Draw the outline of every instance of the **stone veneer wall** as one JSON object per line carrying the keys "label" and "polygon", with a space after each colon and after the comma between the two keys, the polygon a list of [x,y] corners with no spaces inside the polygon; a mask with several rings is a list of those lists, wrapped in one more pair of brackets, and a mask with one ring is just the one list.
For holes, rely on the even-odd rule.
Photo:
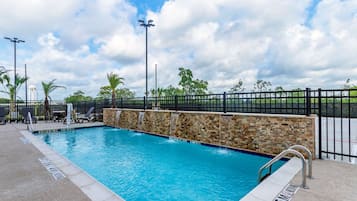
{"label": "stone veneer wall", "polygon": [[[233,113],[227,114],[211,112],[203,112],[171,111],[163,110],[155,111],[146,109],[142,125],[138,125],[139,112],[144,112],[143,110],[125,109],[104,109],[104,113],[103,120],[105,125],[136,130],[163,135],[198,141],[204,143],[223,146],[240,149],[245,149],[261,153],[270,154],[277,154],[291,145],[298,144],[305,146],[311,150],[315,156],[315,117],[300,116],[294,115],[278,115],[256,114],[241,114]],[[118,117],[117,110],[121,110],[119,120]]]}

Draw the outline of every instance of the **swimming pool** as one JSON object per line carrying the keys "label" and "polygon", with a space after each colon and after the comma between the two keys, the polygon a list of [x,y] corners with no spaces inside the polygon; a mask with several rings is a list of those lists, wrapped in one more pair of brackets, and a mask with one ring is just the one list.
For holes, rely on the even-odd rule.
{"label": "swimming pool", "polygon": [[[257,173],[259,168],[271,158],[267,157],[191,143],[126,130],[107,127],[97,127],[36,135],[59,153],[66,157],[126,200],[239,200],[257,185]],[[280,161],[274,166],[275,170],[285,162]]]}

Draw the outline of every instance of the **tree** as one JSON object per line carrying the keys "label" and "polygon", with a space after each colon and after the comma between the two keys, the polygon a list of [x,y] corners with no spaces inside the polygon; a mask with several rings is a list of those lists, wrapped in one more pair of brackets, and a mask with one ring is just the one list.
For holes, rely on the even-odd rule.
{"label": "tree", "polygon": [[73,103],[87,101],[91,101],[92,99],[93,98],[89,96],[85,96],[85,93],[83,91],[79,90],[75,92],[71,95],[65,98],[65,102],[68,103]]}
{"label": "tree", "polygon": [[349,95],[351,100],[349,100],[353,103],[357,103],[357,85],[354,85],[349,88],[351,89],[353,89],[349,91]]}
{"label": "tree", "polygon": [[15,86],[13,83],[10,78],[10,77],[6,72],[8,71],[2,71],[0,74],[1,74],[0,79],[0,83],[4,86],[5,90],[1,90],[0,92],[4,93],[9,95],[10,103],[10,112],[15,112],[15,104],[14,99],[15,101],[15,95],[17,98],[17,94],[14,93],[17,92],[18,92],[20,88],[28,79],[27,77],[21,77],[21,76],[17,74],[15,77]]}
{"label": "tree", "polygon": [[[116,98],[133,98],[135,95],[136,94],[129,89],[127,88],[119,88],[121,89],[116,89],[115,94]],[[112,90],[111,90],[110,86],[102,86],[100,89],[99,93],[97,94],[97,98],[100,99],[108,99],[110,98],[112,94]]]}
{"label": "tree", "polygon": [[167,89],[163,88],[157,88],[157,94],[156,93],[156,90],[155,89],[151,89],[150,92],[152,97],[156,97],[156,96],[157,95],[157,97],[159,97],[165,96],[165,90]]}
{"label": "tree", "polygon": [[254,85],[254,91],[258,91],[259,92],[271,90],[270,86],[271,87],[272,86],[271,82],[262,80],[257,80],[255,84]]}
{"label": "tree", "polygon": [[46,119],[49,119],[50,115],[50,111],[49,100],[47,99],[51,99],[50,94],[50,93],[59,88],[65,88],[64,86],[56,85],[55,83],[56,79],[53,79],[47,83],[42,81],[43,82],[41,82],[45,98],[44,102],[44,106]]}
{"label": "tree", "polygon": [[169,87],[163,89],[163,95],[166,96],[173,96],[180,95],[184,95],[184,91],[182,89],[175,87],[171,85],[167,86]]}
{"label": "tree", "polygon": [[136,94],[129,89],[127,88],[121,88],[117,90],[116,91],[116,96],[122,98],[133,98],[135,95]]}
{"label": "tree", "polygon": [[11,101],[9,99],[5,98],[0,98],[0,104],[5,104],[5,103],[7,104]]}
{"label": "tree", "polygon": [[107,74],[107,78],[109,82],[109,85],[108,85],[111,91],[112,101],[112,108],[116,108],[116,92],[117,88],[120,84],[124,84],[123,80],[125,79],[121,77],[119,77],[119,75],[112,72]]}
{"label": "tree", "polygon": [[350,78],[348,78],[345,83],[343,87],[345,89],[349,89],[350,87]]}
{"label": "tree", "polygon": [[0,83],[3,83],[3,75],[7,73],[8,72],[5,68],[1,66],[0,69]]}
{"label": "tree", "polygon": [[203,80],[195,79],[194,81],[192,72],[190,69],[186,69],[182,67],[180,67],[179,70],[180,71],[178,75],[180,76],[180,79],[179,86],[181,86],[183,91],[186,96],[186,94],[195,95],[206,94],[208,89],[208,82]]}
{"label": "tree", "polygon": [[243,86],[243,81],[241,79],[228,91],[231,93],[235,93],[244,91],[245,89]]}
{"label": "tree", "polygon": [[275,91],[280,92],[284,91],[284,88],[281,86],[277,86],[275,89]]}

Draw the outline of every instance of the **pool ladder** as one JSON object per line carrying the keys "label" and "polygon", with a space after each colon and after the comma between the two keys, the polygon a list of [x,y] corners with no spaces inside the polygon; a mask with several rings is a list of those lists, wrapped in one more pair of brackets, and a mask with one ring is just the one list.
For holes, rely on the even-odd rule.
{"label": "pool ladder", "polygon": [[[262,181],[270,175],[271,175],[272,171],[272,165],[284,157],[289,154],[292,154],[296,156],[301,159],[302,163],[302,185],[300,185],[304,188],[308,188],[306,185],[306,162],[308,165],[308,176],[311,180],[312,178],[312,155],[311,151],[304,146],[300,145],[295,145],[291,146],[287,149],[283,151],[268,162],[261,167],[258,172],[258,183],[262,182]],[[308,154],[308,159],[307,161],[302,153],[296,150],[301,150]],[[269,170],[267,174],[263,176],[262,175],[263,170],[267,168],[269,168]]]}
{"label": "pool ladder", "polygon": [[30,125],[27,124],[27,129],[32,132],[33,132],[34,129],[33,128],[32,116],[30,112],[28,112],[27,117],[28,115],[29,123]]}

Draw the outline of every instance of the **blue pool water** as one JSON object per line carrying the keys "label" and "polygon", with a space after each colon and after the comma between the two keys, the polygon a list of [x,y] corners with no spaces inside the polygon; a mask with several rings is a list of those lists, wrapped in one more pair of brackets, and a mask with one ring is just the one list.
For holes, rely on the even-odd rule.
{"label": "blue pool water", "polygon": [[[267,162],[270,158],[224,149],[206,146],[125,130],[108,127],[95,127],[97,128],[80,129],[69,131],[37,135],[55,150],[67,158],[125,199],[129,201],[152,200],[158,201],[165,200],[239,200],[257,185],[257,173],[260,166]],[[279,168],[284,162],[280,161],[273,168]]]}

